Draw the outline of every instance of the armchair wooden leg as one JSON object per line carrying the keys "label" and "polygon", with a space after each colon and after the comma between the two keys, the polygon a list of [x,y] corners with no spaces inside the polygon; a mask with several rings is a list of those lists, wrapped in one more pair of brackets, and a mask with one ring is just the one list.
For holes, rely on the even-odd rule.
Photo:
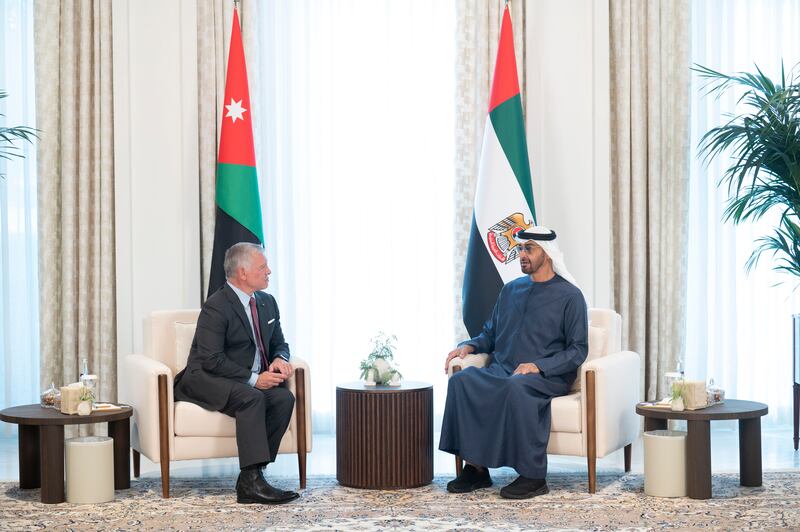
{"label": "armchair wooden leg", "polygon": [[134,478],[139,478],[140,474],[140,453],[136,449],[132,449],[133,459],[133,472]]}
{"label": "armchair wooden leg", "polygon": [[589,493],[596,493],[596,413],[595,402],[596,398],[595,391],[595,371],[586,371],[586,392],[587,422],[587,457],[588,475]]}
{"label": "armchair wooden leg", "polygon": [[299,368],[295,370],[296,397],[297,435],[298,462],[300,489],[306,489],[306,456],[307,452],[306,429],[306,405],[305,382],[304,369]]}
{"label": "armchair wooden leg", "polygon": [[306,452],[298,452],[298,459],[299,479],[300,489],[306,489]]}
{"label": "armchair wooden leg", "polygon": [[800,383],[795,382],[793,386],[793,411],[794,433],[793,441],[794,443],[794,450],[797,451],[800,440]]}
{"label": "armchair wooden leg", "polygon": [[629,444],[624,447],[624,462],[625,472],[630,472],[631,470],[632,445],[633,444]]}
{"label": "armchair wooden leg", "polygon": [[[456,477],[460,476],[463,470],[463,466],[464,466],[462,458],[456,454],[455,459]],[[461,371],[462,367],[457,365],[452,367],[452,375],[459,371]]]}
{"label": "armchair wooden leg", "polygon": [[170,496],[169,492],[170,488],[169,471],[169,461],[162,461],[161,464],[162,490],[162,498],[169,498]]}
{"label": "armchair wooden leg", "polygon": [[169,498],[169,463],[170,459],[169,448],[169,436],[167,375],[159,375],[158,380],[159,416],[159,434],[160,450],[159,457],[162,481],[162,498]]}

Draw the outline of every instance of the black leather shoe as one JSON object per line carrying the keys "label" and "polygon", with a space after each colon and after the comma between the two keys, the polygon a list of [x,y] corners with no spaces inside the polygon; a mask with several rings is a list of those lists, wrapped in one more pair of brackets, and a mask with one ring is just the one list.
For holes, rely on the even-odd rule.
{"label": "black leather shoe", "polygon": [[462,472],[458,477],[447,484],[447,490],[452,493],[466,493],[471,492],[477,489],[489,487],[493,484],[488,469],[484,468],[480,471],[472,465],[467,464],[462,470]]}
{"label": "black leather shoe", "polygon": [[537,496],[547,494],[549,490],[545,479],[531,479],[520,475],[516,480],[501,489],[500,494],[502,497],[510,499],[528,499]]}
{"label": "black leather shoe", "polygon": [[237,502],[241,504],[279,504],[288,502],[298,498],[299,494],[292,491],[281,490],[270,485],[263,476],[262,469],[241,470],[236,484]]}

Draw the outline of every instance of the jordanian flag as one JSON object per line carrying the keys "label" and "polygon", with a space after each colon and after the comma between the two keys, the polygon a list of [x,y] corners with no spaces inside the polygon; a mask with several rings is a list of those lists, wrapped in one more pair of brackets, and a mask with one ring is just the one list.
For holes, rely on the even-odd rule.
{"label": "jordanian flag", "polygon": [[503,16],[488,115],[484,135],[462,294],[463,302],[462,314],[466,328],[472,337],[479,335],[485,321],[489,318],[499,293],[504,284],[522,275],[518,261],[519,245],[515,238],[516,233],[536,223],[530,168],[525,134],[510,15],[507,5]]}
{"label": "jordanian flag", "polygon": [[255,158],[249,94],[245,59],[241,36],[238,12],[234,9],[233,21],[226,79],[223,116],[216,174],[216,220],[208,296],[225,284],[223,265],[225,251],[235,243],[248,242],[263,244],[263,228]]}

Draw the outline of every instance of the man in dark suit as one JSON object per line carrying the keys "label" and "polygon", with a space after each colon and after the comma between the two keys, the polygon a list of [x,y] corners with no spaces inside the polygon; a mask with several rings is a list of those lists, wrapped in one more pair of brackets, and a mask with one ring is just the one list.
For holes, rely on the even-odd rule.
{"label": "man in dark suit", "polygon": [[277,304],[272,296],[262,291],[268,286],[270,271],[262,246],[249,243],[237,243],[225,252],[224,267],[227,283],[209,297],[202,307],[186,368],[175,377],[174,400],[192,402],[208,410],[218,411],[236,418],[236,437],[241,471],[236,486],[238,503],[281,503],[291,501],[299,496],[296,492],[280,490],[270,485],[264,477],[263,468],[275,460],[281,439],[288,426],[294,406],[294,397],[284,384],[294,371],[289,363],[290,353],[282,332]]}

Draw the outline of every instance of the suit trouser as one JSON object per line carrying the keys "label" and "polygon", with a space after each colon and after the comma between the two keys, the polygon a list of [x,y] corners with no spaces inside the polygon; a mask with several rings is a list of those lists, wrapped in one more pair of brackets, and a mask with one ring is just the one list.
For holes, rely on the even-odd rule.
{"label": "suit trouser", "polygon": [[287,388],[282,386],[263,390],[252,387],[248,384],[236,383],[232,389],[227,403],[221,412],[235,418],[237,443],[240,468],[273,462],[276,458],[281,440],[289,424],[294,406],[295,398]]}

